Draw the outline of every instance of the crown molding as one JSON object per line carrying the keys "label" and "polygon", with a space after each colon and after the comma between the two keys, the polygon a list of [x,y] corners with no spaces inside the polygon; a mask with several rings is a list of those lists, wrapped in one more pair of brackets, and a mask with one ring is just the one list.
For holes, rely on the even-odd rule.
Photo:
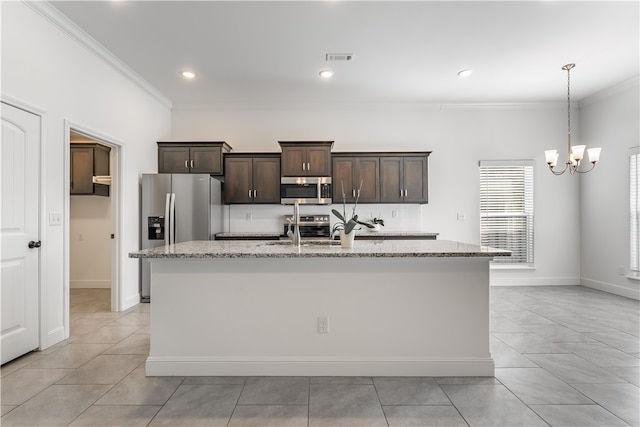
{"label": "crown molding", "polygon": [[333,110],[348,111],[355,110],[359,111],[378,110],[423,111],[468,110],[544,110],[566,108],[566,103],[560,102],[484,103],[451,103],[417,102],[391,102],[387,103],[379,102],[369,103],[363,102],[317,103],[292,102],[294,103],[278,103],[258,105],[226,104],[173,104],[172,112],[198,112],[263,111],[295,110],[318,111]]}
{"label": "crown molding", "polygon": [[579,101],[578,106],[583,107],[601,101],[611,96],[612,96],[635,89],[637,92],[640,85],[640,76],[635,76],[631,78],[606,89],[589,96]]}
{"label": "crown molding", "polygon": [[172,109],[172,101],[138,74],[131,68],[67,17],[54,7],[47,1],[24,1],[24,4],[54,25],[73,40],[85,48],[105,63],[125,77],[168,109]]}

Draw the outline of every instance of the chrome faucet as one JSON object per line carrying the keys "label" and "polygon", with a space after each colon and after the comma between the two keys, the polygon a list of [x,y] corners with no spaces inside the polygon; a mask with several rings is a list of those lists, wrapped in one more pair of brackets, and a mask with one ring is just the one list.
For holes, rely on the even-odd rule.
{"label": "chrome faucet", "polygon": [[[295,245],[300,246],[301,240],[300,236],[299,225],[300,221],[299,206],[299,202],[296,200],[294,203],[294,207],[293,220],[288,218],[289,223],[288,226],[287,236],[292,239],[292,244]],[[291,228],[292,224],[294,226],[294,230],[292,232]]]}

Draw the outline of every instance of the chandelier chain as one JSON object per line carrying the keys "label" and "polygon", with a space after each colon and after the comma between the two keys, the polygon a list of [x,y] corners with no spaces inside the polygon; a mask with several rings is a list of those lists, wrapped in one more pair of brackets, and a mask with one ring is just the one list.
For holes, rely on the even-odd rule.
{"label": "chandelier chain", "polygon": [[571,132],[571,113],[570,92],[570,73],[571,67],[567,67],[567,106],[568,128],[568,133],[570,136]]}

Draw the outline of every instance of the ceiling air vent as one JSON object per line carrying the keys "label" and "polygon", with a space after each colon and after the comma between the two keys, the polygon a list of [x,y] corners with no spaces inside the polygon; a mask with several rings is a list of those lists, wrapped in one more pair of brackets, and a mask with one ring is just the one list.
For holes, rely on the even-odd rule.
{"label": "ceiling air vent", "polygon": [[332,54],[326,54],[326,61],[351,61],[353,58],[353,54],[347,53],[334,53]]}

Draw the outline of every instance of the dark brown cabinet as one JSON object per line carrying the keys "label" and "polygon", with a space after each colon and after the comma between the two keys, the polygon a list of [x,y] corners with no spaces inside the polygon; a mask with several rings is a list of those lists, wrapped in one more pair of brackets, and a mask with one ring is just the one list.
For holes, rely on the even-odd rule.
{"label": "dark brown cabinet", "polygon": [[380,201],[384,203],[428,203],[428,183],[427,179],[428,175],[428,161],[429,152],[419,153],[401,155],[386,155],[380,157]]}
{"label": "dark brown cabinet", "polygon": [[110,148],[96,143],[73,143],[70,147],[70,195],[92,195],[109,196],[109,185],[96,183],[93,182],[93,176],[109,176],[110,172],[109,158],[110,156]]}
{"label": "dark brown cabinet", "polygon": [[343,199],[343,191],[347,203],[354,203],[359,192],[358,203],[376,203],[380,202],[380,191],[379,158],[375,156],[357,155],[349,153],[334,153],[332,158],[333,168],[333,203],[341,203]]}
{"label": "dark brown cabinet", "polygon": [[271,204],[280,203],[280,154],[257,154],[243,153],[241,154],[230,154],[225,156],[224,200],[226,204],[247,204],[254,203]]}
{"label": "dark brown cabinet", "polygon": [[279,141],[282,151],[282,165],[281,176],[331,176],[331,149],[333,141],[294,142],[284,141]]}
{"label": "dark brown cabinet", "polygon": [[231,147],[224,142],[158,142],[158,173],[205,173],[213,175],[223,175],[223,154],[231,151]]}

